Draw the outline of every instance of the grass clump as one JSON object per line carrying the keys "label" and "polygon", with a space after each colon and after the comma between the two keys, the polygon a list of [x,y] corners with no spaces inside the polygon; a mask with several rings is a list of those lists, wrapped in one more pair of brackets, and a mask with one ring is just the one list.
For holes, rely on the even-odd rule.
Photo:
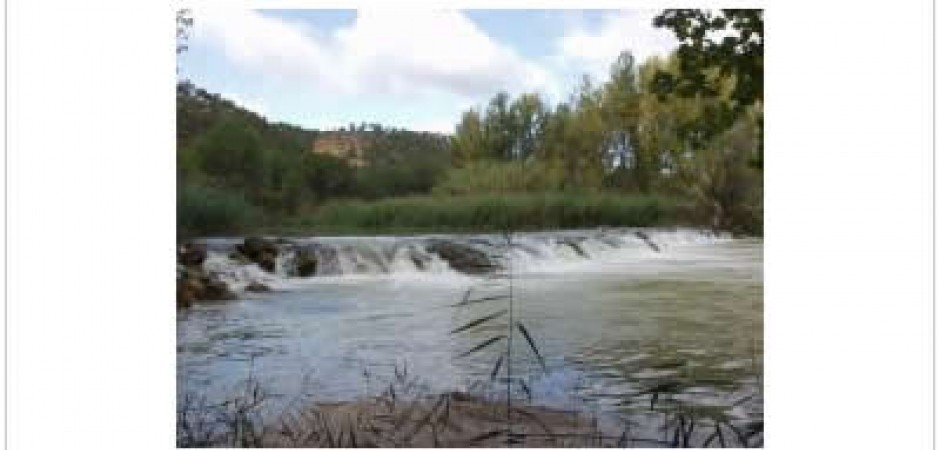
{"label": "grass clump", "polygon": [[178,187],[177,196],[177,230],[180,235],[204,235],[237,231],[246,229],[258,219],[260,213],[243,196],[233,192],[216,188],[191,184],[183,184]]}

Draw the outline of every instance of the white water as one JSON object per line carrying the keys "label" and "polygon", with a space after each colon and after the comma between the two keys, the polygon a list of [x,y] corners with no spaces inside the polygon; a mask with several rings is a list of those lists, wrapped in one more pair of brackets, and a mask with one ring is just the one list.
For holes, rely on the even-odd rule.
{"label": "white water", "polygon": [[[441,235],[414,237],[342,237],[300,238],[281,243],[275,273],[267,273],[254,264],[241,262],[230,257],[240,240],[224,238],[208,239],[209,253],[204,266],[207,271],[217,274],[236,291],[243,291],[250,282],[259,282],[280,290],[296,289],[312,283],[354,282],[374,278],[387,278],[405,281],[448,282],[460,285],[472,282],[464,272],[453,267],[439,255],[428,248],[432,241],[447,241],[486,254],[499,270],[511,269],[514,274],[561,273],[572,271],[602,271],[616,269],[616,263],[626,261],[637,264],[679,251],[684,247],[692,247],[731,240],[730,236],[704,231],[687,229],[642,231],[623,229],[528,233],[513,234],[511,249],[506,253],[508,245],[505,237],[494,235]],[[299,248],[314,254],[319,263],[315,275],[308,277],[295,276],[291,267]]]}

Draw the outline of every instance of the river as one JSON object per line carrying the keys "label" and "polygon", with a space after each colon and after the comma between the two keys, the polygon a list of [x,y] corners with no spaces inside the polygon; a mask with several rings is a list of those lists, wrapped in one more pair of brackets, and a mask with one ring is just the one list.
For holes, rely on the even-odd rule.
{"label": "river", "polygon": [[[249,375],[283,403],[302,394],[313,401],[344,401],[378,394],[396,370],[408,370],[431,392],[476,389],[490,377],[505,340],[465,356],[459,356],[480,343],[506,332],[508,313],[458,334],[452,331],[476,319],[510,308],[504,296],[512,289],[512,318],[524,324],[544,361],[544,370],[523,336],[514,332],[512,372],[526,383],[515,395],[539,405],[585,411],[615,420],[649,408],[653,390],[663,388],[670,401],[709,407],[736,421],[762,421],[763,323],[763,240],[743,239],[690,229],[606,229],[513,234],[510,246],[505,235],[461,235],[291,238],[291,247],[312,249],[319,261],[315,276],[301,277],[290,274],[290,252],[283,251],[274,274],[227,258],[240,238],[205,239],[210,251],[205,267],[223,277],[240,294],[237,300],[196,305],[179,313],[177,323],[177,382],[179,395],[194,393],[211,398],[225,398]],[[497,268],[483,271],[455,270],[434,243],[455,243],[485,255]],[[250,281],[262,282],[274,290],[263,294],[242,291]]]}

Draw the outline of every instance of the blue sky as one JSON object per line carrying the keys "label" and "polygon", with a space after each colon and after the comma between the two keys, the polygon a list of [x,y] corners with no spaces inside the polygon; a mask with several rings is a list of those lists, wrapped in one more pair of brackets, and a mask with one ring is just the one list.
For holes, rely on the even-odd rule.
{"label": "blue sky", "polygon": [[633,10],[390,10],[244,10],[230,9],[195,9],[189,50],[180,56],[180,76],[271,119],[319,129],[331,129],[351,123],[367,122],[418,130],[451,132],[462,111],[485,104],[497,91],[504,90],[512,94],[537,91],[553,102],[564,100],[585,73],[600,81],[619,52],[628,48],[639,58],[666,53],[677,45],[669,32],[650,25],[655,11]]}

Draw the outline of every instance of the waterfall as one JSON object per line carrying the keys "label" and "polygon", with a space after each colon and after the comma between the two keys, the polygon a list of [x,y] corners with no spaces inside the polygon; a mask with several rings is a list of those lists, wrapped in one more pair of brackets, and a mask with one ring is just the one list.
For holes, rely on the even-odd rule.
{"label": "waterfall", "polygon": [[[209,252],[204,266],[239,291],[252,282],[260,282],[277,287],[289,284],[291,280],[311,278],[361,276],[478,276],[507,268],[507,258],[511,258],[513,270],[522,273],[530,272],[574,270],[607,261],[642,260],[646,258],[668,257],[671,251],[687,246],[707,245],[728,240],[730,236],[692,229],[601,229],[518,233],[514,234],[512,248],[507,249],[505,237],[496,234],[407,236],[403,237],[324,237],[275,239],[278,250],[274,273],[269,273],[237,254],[237,246],[242,240],[234,238],[215,238],[203,240]],[[297,270],[297,262],[301,256],[315,261],[315,270],[307,277],[301,277]]]}

